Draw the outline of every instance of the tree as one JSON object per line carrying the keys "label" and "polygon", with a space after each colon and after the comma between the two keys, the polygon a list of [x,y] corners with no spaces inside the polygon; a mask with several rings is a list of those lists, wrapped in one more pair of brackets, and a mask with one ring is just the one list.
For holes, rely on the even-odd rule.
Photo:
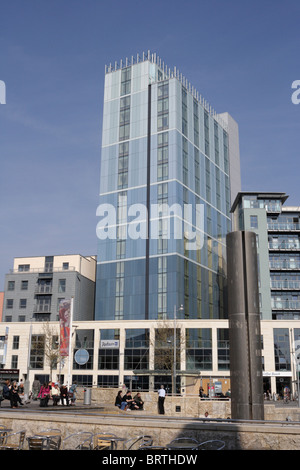
{"label": "tree", "polygon": [[50,379],[52,382],[52,371],[57,368],[57,364],[62,361],[62,357],[60,353],[59,342],[59,337],[57,327],[50,325],[48,321],[43,324],[44,346],[44,356],[50,368]]}
{"label": "tree", "polygon": [[168,371],[172,374],[172,389],[173,393],[176,393],[176,385],[174,382],[175,372],[180,369],[180,358],[184,343],[184,338],[180,328],[176,328],[176,356],[174,353],[174,326],[171,321],[166,321],[161,324],[161,327],[155,329],[155,338],[153,346],[154,346],[154,366],[155,370]]}

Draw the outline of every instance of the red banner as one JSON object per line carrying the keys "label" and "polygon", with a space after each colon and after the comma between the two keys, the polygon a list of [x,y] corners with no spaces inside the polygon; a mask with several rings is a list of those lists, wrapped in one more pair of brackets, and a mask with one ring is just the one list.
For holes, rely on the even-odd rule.
{"label": "red banner", "polygon": [[71,300],[62,300],[59,304],[59,310],[60,332],[60,356],[68,356],[69,354],[70,331],[71,315]]}

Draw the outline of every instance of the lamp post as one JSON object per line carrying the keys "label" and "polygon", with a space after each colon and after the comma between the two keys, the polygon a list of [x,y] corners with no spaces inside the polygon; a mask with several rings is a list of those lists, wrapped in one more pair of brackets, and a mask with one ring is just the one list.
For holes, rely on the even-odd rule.
{"label": "lamp post", "polygon": [[30,390],[30,381],[29,377],[30,369],[30,361],[31,351],[32,333],[32,321],[34,317],[30,317],[30,326],[28,342],[28,348],[27,367],[27,374],[25,382],[25,395],[26,393],[29,398]]}
{"label": "lamp post", "polygon": [[173,375],[174,389],[173,393],[176,394],[176,376],[177,378],[176,369],[176,348],[177,344],[176,337],[176,323],[177,311],[182,311],[184,310],[183,305],[180,305],[179,309],[178,310],[175,304],[174,306],[174,350],[173,369]]}

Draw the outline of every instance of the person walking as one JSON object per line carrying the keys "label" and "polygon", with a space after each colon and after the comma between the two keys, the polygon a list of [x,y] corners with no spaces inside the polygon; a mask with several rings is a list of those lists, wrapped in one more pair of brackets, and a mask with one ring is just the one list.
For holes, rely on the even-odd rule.
{"label": "person walking", "polygon": [[161,387],[158,392],[158,402],[159,414],[165,414],[164,405],[165,397],[166,393],[163,385],[161,385]]}

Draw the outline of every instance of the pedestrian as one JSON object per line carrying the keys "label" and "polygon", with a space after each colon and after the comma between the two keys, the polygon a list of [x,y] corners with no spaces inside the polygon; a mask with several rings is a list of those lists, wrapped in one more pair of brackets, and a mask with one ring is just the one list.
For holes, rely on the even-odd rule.
{"label": "pedestrian", "polygon": [[166,393],[163,385],[161,385],[161,387],[158,392],[158,402],[159,414],[165,414],[164,405],[165,397]]}
{"label": "pedestrian", "polygon": [[41,386],[40,382],[39,380],[35,378],[33,382],[32,389],[32,398],[35,402],[37,400],[37,396],[38,396]]}
{"label": "pedestrian", "polygon": [[37,398],[40,398],[40,407],[47,407],[50,396],[50,388],[48,383],[44,383],[40,390],[38,395]]}
{"label": "pedestrian", "polygon": [[76,396],[77,383],[78,382],[74,381],[71,386],[69,390],[69,397],[71,402],[70,404],[74,406],[75,406]]}

